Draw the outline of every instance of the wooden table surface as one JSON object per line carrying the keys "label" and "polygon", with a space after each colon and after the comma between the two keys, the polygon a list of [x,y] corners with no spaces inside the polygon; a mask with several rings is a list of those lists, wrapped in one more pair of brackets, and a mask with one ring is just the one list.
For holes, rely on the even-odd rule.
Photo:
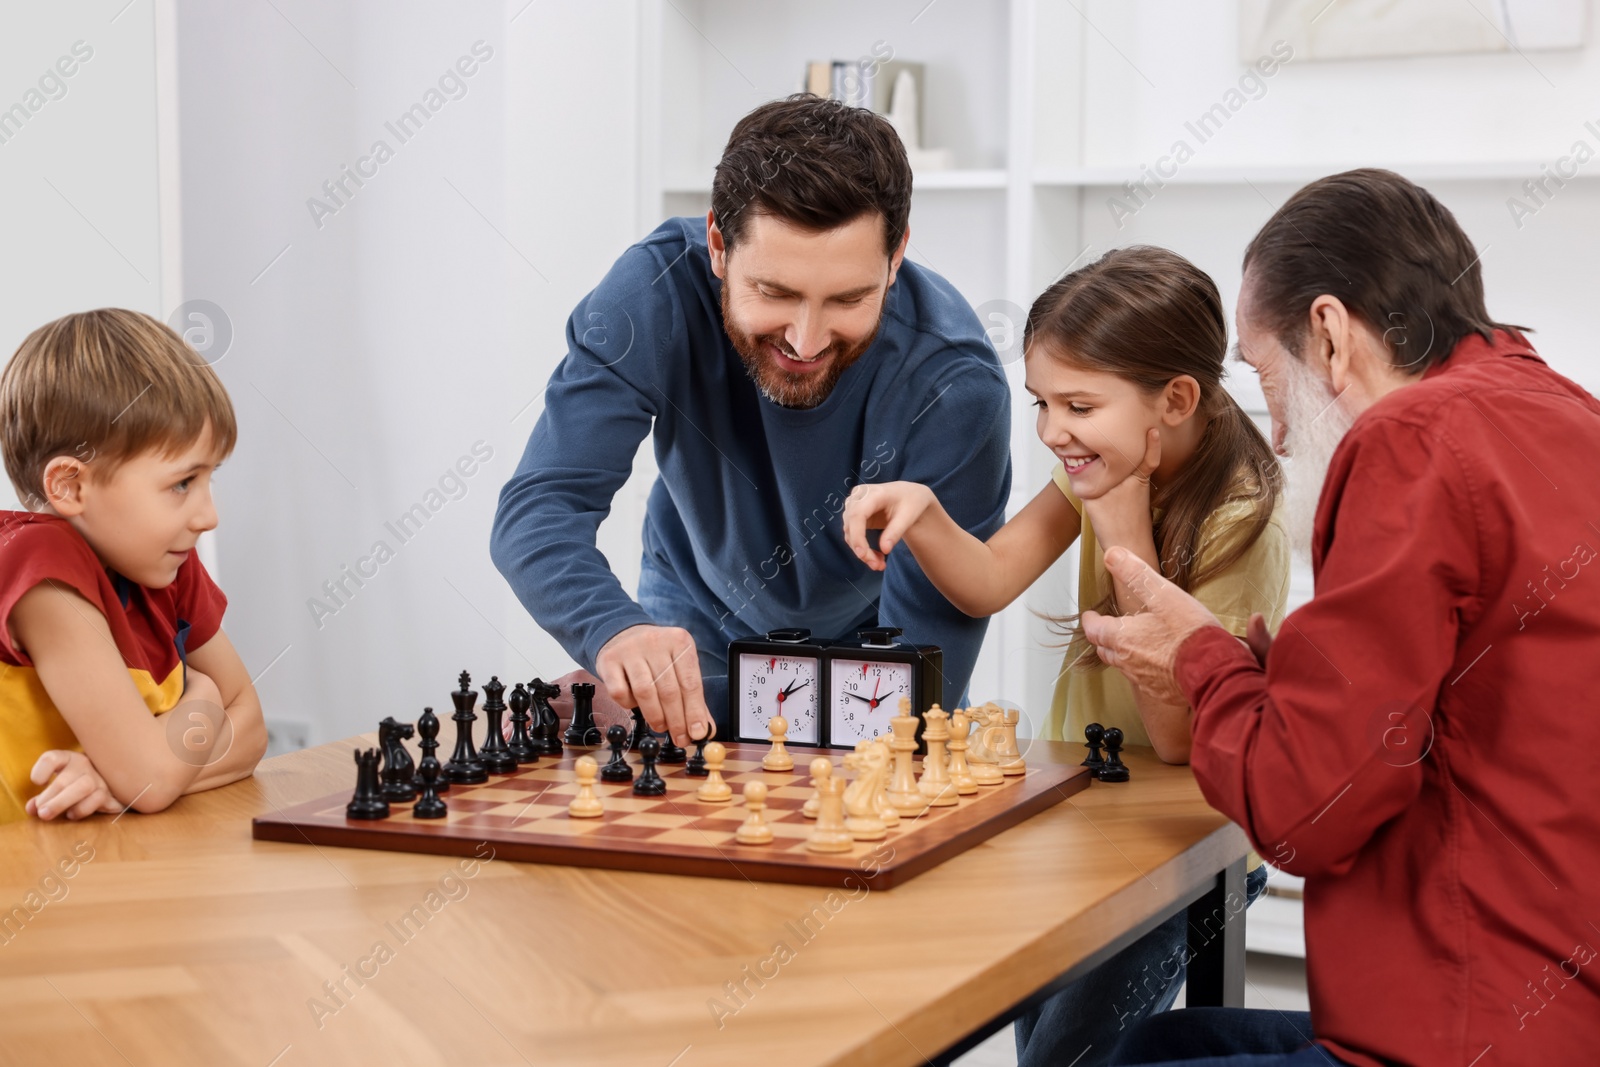
{"label": "wooden table surface", "polygon": [[[854,894],[804,887],[284,844],[251,840],[251,817],[352,785],[351,747],[368,735],[264,761],[253,780],[182,799],[166,813],[44,824],[32,819],[0,828],[0,1064],[241,1065],[360,1064],[581,1064],[655,1066],[924,1063],[1137,926],[1173,911],[1249,850],[1242,832],[1205,804],[1188,768],[1163,766],[1147,749],[1127,750],[1132,783],[1092,787],[901,887]],[[1029,760],[1079,760],[1082,747],[1034,741]]]}

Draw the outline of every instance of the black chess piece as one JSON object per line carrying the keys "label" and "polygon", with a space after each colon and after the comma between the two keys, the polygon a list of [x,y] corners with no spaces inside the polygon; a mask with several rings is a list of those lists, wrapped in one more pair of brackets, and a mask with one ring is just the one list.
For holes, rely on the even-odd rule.
{"label": "black chess piece", "polygon": [[639,707],[633,707],[632,712],[632,732],[627,746],[634,751],[639,751],[644,740],[654,736],[645,719]]}
{"label": "black chess piece", "polygon": [[378,766],[380,753],[376,748],[364,750],[357,748],[353,753],[358,769],[356,789],[346,811],[348,818],[358,820],[374,820],[386,818],[390,815],[389,803],[383,796],[379,785]]}
{"label": "black chess piece", "polygon": [[593,699],[596,686],[592,683],[575,682],[568,687],[573,701],[573,715],[563,739],[568,747],[595,747],[601,744],[601,733],[593,718]]}
{"label": "black chess piece", "polygon": [[422,761],[419,771],[422,780],[421,795],[413,807],[412,814],[415,819],[434,819],[444,817],[447,813],[447,805],[439,796],[438,788],[441,768],[436,758],[429,753]]}
{"label": "black chess piece", "polygon": [[392,802],[409,802],[415,798],[416,790],[413,784],[415,768],[411,755],[401,741],[414,737],[414,727],[408,723],[400,723],[391,716],[384,719],[379,726],[379,742],[383,760],[381,793],[386,800]]}
{"label": "black chess piece", "polygon": [[657,762],[662,765],[683,765],[688,757],[685,749],[674,744],[669,731],[660,738],[661,750]]}
{"label": "black chess piece", "polygon": [[507,748],[508,752],[518,765],[537,763],[539,754],[528,728],[533,717],[528,713],[533,701],[523,683],[517,683],[508,701],[512,716],[512,735]]}
{"label": "black chess piece", "polygon": [[[416,724],[419,746],[423,753],[423,762],[432,757],[437,765],[437,758],[433,755],[440,746],[437,738],[441,725],[431,707],[425,707]],[[443,777],[442,765],[436,780],[435,791],[439,794],[448,793],[450,783]],[[418,772],[413,779],[413,786],[420,793],[424,787],[419,764]]]}
{"label": "black chess piece", "polygon": [[1124,735],[1120,728],[1112,727],[1104,731],[1103,740],[1106,747],[1106,755],[1104,764],[1096,773],[1099,780],[1105,782],[1127,782],[1130,778],[1130,771],[1121,760],[1120,756]]}
{"label": "black chess piece", "polygon": [[694,742],[695,746],[694,754],[688,758],[684,773],[688,777],[704,778],[709,777],[709,773],[704,754],[706,746],[712,738],[712,731],[708,728],[705,735]]}
{"label": "black chess piece", "polygon": [[632,766],[627,762],[625,754],[628,734],[626,729],[620,725],[612,725],[606,729],[606,740],[611,749],[611,760],[601,769],[600,777],[603,782],[626,782],[633,780],[634,774]]}
{"label": "black chess piece", "polygon": [[643,771],[634,783],[632,791],[635,796],[661,796],[667,793],[667,785],[655,768],[660,749],[660,743],[655,737],[647,737],[638,748],[643,762]]}
{"label": "black chess piece", "polygon": [[479,751],[479,760],[490,774],[510,774],[516,771],[517,761],[510,753],[503,731],[503,716],[507,706],[503,699],[504,685],[493,675],[490,681],[483,686],[485,698],[484,711],[487,721],[484,743]]}
{"label": "black chess piece", "polygon": [[1089,755],[1080,764],[1097,772],[1104,764],[1104,759],[1101,753],[1101,747],[1105,729],[1100,723],[1089,723],[1084,730],[1086,741],[1085,747],[1089,749]]}
{"label": "black chess piece", "polygon": [[560,758],[565,753],[561,743],[559,718],[550,701],[560,695],[560,684],[548,683],[536,677],[528,686],[534,705],[534,743],[539,754]]}
{"label": "black chess piece", "polygon": [[470,688],[470,675],[464,670],[459,677],[460,688],[450,695],[455,708],[452,718],[457,728],[456,744],[450,760],[444,764],[443,776],[453,784],[474,784],[486,782],[488,778],[487,770],[479,759],[472,737],[472,726],[477,717],[472,709],[478,694]]}

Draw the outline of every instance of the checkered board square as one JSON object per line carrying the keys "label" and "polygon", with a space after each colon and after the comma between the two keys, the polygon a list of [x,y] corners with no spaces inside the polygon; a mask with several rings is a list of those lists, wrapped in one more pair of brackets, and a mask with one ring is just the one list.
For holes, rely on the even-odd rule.
{"label": "checkered board square", "polygon": [[[393,804],[388,819],[367,821],[346,818],[347,791],[254,819],[255,839],[307,844],[471,856],[483,841],[494,847],[496,858],[529,862],[829,886],[863,883],[878,890],[903,882],[1072,795],[1089,784],[1088,770],[1059,755],[1061,763],[1038,758],[1057,746],[1036,742],[1027,772],[916,818],[904,819],[879,842],[856,842],[850,853],[810,853],[804,846],[814,823],[800,813],[811,792],[806,766],[816,754],[828,754],[841,774],[843,751],[795,749],[796,770],[778,774],[759,766],[769,746],[729,742],[722,774],[735,793],[731,803],[704,803],[695,794],[705,779],[686,776],[682,765],[659,767],[668,789],[663,797],[634,797],[631,783],[595,783],[605,811],[599,819],[570,818],[566,807],[578,790],[573,762],[583,751],[571,750],[557,761],[547,758],[479,785],[454,785],[443,796],[449,811],[441,820],[415,820],[409,804]],[[742,803],[743,785],[754,780],[768,785],[766,817],[775,839],[765,846],[738,845],[733,835],[747,815]],[[1061,745],[1068,758],[1076,748]],[[605,751],[593,753],[604,764]]]}

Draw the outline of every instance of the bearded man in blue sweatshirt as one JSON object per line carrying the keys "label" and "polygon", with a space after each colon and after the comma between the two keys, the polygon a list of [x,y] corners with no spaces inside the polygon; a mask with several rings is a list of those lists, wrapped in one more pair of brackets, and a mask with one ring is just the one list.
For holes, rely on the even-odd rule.
{"label": "bearded man in blue sweatshirt", "polygon": [[[819,637],[849,636],[863,626],[898,626],[908,641],[942,647],[945,693],[964,693],[987,625],[949,605],[906,551],[890,554],[885,572],[869,570],[844,543],[839,516],[855,483],[904,479],[928,484],[958,523],[982,539],[1000,527],[1010,487],[1008,386],[971,306],[943,278],[904,259],[913,178],[900,139],[884,118],[802,94],[760,106],[736,124],[715,174],[708,216],[670,219],[626,252],[568,319],[565,356],[549,382],[545,405],[518,468],[501,493],[491,541],[492,558],[533,618],[603,684],[602,693],[684,744],[704,736],[708,719],[728,737],[727,642],[782,627],[806,627]],[[627,594],[596,547],[596,532],[646,435],[651,435],[660,472],[647,503],[641,580],[635,598]]]}

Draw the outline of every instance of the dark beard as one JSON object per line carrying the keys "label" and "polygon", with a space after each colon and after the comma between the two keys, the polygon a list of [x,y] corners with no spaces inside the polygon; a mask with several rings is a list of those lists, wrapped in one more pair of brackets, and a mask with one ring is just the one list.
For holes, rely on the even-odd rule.
{"label": "dark beard", "polygon": [[766,352],[765,345],[770,343],[792,358],[794,351],[781,336],[755,336],[742,332],[734,325],[729,306],[728,285],[722,285],[721,302],[724,329],[750,377],[762,394],[774,403],[787,408],[810,409],[822,404],[834,389],[843,373],[871,346],[881,326],[882,311],[871,332],[854,346],[838,340],[830,345],[821,358],[829,360],[827,367],[811,373],[793,373],[780,369]]}

